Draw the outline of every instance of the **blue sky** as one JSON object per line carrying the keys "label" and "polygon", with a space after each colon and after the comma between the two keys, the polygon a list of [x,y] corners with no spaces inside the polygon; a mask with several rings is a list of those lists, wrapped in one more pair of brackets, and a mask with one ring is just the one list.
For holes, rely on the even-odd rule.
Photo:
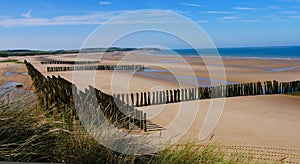
{"label": "blue sky", "polygon": [[[120,0],[103,1],[95,0],[18,0],[4,0],[0,2],[0,49],[79,49],[85,40],[92,31],[104,22],[116,16],[133,10],[152,9],[170,10],[182,14],[200,25],[208,34],[215,43],[217,47],[269,46],[300,45],[300,0],[260,0],[244,1],[240,0],[230,1],[217,1],[205,0],[201,1],[157,0],[146,1]],[[181,45],[174,41],[170,40],[167,45],[171,48],[185,48],[185,45]],[[132,41],[128,46],[135,47],[135,41]]]}

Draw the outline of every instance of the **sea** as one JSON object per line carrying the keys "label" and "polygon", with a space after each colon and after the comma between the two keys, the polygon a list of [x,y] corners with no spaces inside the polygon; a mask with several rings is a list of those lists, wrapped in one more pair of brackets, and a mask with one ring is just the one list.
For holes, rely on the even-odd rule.
{"label": "sea", "polygon": [[[274,60],[281,59],[300,60],[300,46],[283,46],[279,47],[254,47],[232,48],[223,48],[213,49],[197,49],[199,50],[191,49],[183,49],[167,50],[163,50],[151,51],[148,55],[157,55],[161,56],[170,55],[178,55],[191,57],[202,56],[214,56],[219,55],[223,58],[248,59],[258,59],[256,60],[263,59]],[[179,76],[178,74],[177,78],[180,78],[183,83],[194,85],[198,87],[205,87],[210,86],[211,82],[218,82],[230,84],[238,84],[237,82],[229,81],[225,81],[207,78],[200,77],[196,77],[197,82],[196,83],[191,80],[192,76]],[[152,73],[159,72],[168,72],[168,70],[145,69],[145,71],[140,73],[141,75],[162,80],[164,80],[176,82],[178,80],[170,75],[166,74],[163,76],[158,76]],[[300,67],[300,61],[299,66],[295,66],[280,68],[265,68],[265,71],[272,72],[281,72],[295,69]]]}
{"label": "sea", "polygon": [[197,51],[194,49],[182,49],[166,50],[154,51],[150,53],[153,55],[171,55],[175,53],[176,53],[183,56],[213,56],[220,55],[221,57],[249,59],[300,59],[300,46],[278,46],[274,47],[250,47],[228,48],[217,48],[218,51],[211,49],[198,49]]}

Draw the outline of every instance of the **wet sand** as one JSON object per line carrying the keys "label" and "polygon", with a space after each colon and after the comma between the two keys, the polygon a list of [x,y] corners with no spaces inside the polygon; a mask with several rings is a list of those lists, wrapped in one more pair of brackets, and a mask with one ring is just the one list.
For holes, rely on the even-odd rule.
{"label": "wet sand", "polygon": [[[27,70],[24,64],[20,63],[0,63],[0,85],[2,85],[9,82],[15,82],[19,83],[24,84],[24,89],[29,90],[30,90],[32,83],[30,76],[27,75]],[[1,62],[1,58],[0,60]]]}

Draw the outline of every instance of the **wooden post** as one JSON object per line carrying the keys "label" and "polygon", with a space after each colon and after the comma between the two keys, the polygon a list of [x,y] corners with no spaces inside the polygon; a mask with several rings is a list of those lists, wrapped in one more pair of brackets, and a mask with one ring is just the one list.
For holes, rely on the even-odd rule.
{"label": "wooden post", "polygon": [[136,93],[136,106],[139,107],[139,95],[140,94]]}
{"label": "wooden post", "polygon": [[180,89],[177,89],[177,102],[181,102],[180,97]]}
{"label": "wooden post", "polygon": [[169,103],[169,93],[167,89],[166,92],[166,99],[167,97],[166,103]]}
{"label": "wooden post", "polygon": [[151,105],[151,96],[149,91],[148,94],[148,105]]}
{"label": "wooden post", "polygon": [[123,94],[121,95],[122,99],[122,101],[121,99],[122,103],[125,103],[125,95]]}
{"label": "wooden post", "polygon": [[143,106],[143,93],[141,91],[140,102],[140,106]]}
{"label": "wooden post", "polygon": [[148,100],[147,95],[146,91],[145,93],[144,91],[144,106],[147,106],[148,105],[147,100]]}
{"label": "wooden post", "polygon": [[164,90],[163,91],[163,104],[167,103],[166,102],[166,94]]}
{"label": "wooden post", "polygon": [[156,104],[155,101],[155,92],[152,92],[152,104]]}
{"label": "wooden post", "polygon": [[158,95],[158,91],[156,91],[156,104],[159,104],[158,96],[159,97]]}
{"label": "wooden post", "polygon": [[141,111],[139,111],[139,114],[140,118],[139,116],[140,121],[140,125],[139,125],[142,130],[144,129],[143,122],[144,124],[143,117],[143,112]]}
{"label": "wooden post", "polygon": [[144,115],[144,131],[147,132],[147,117],[145,112]]}
{"label": "wooden post", "polygon": [[126,104],[129,104],[129,96],[127,92],[126,97]]}
{"label": "wooden post", "polygon": [[170,102],[173,103],[174,103],[173,95],[172,90],[169,90],[170,94]]}
{"label": "wooden post", "polygon": [[159,99],[159,103],[162,104],[163,103],[162,96],[163,98],[162,93],[162,91],[159,91],[159,96],[160,94]]}
{"label": "wooden post", "polygon": [[184,101],[185,101],[184,94],[185,96],[184,92],[184,89],[181,89],[181,100]]}
{"label": "wooden post", "polygon": [[134,96],[132,92],[131,94],[131,101],[133,107],[134,105]]}
{"label": "wooden post", "polygon": [[199,100],[202,99],[202,88],[200,86],[198,89],[198,98]]}
{"label": "wooden post", "polygon": [[177,99],[177,90],[174,90],[174,102],[178,102]]}

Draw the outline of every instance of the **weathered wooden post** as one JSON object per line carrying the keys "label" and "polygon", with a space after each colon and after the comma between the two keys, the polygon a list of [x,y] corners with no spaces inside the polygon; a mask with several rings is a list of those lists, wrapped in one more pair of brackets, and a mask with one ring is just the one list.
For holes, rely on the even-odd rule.
{"label": "weathered wooden post", "polygon": [[132,92],[131,94],[131,101],[133,107],[134,105],[134,96]]}
{"label": "weathered wooden post", "polygon": [[143,131],[144,128],[143,123],[144,123],[143,118],[143,112],[141,111],[139,111],[139,113],[140,119],[139,117],[140,121],[140,127]]}
{"label": "weathered wooden post", "polygon": [[156,92],[156,104],[159,104],[159,100],[157,99],[159,99],[158,92],[157,90]]}
{"label": "weathered wooden post", "polygon": [[181,92],[179,96],[181,97],[179,99],[182,101],[184,101],[184,89],[180,89]]}
{"label": "weathered wooden post", "polygon": [[126,104],[129,104],[129,94],[127,92],[126,97]]}
{"label": "weathered wooden post", "polygon": [[144,106],[147,106],[148,104],[147,99],[148,101],[147,95],[146,91],[145,93],[144,91]]}
{"label": "weathered wooden post", "polygon": [[149,91],[148,94],[148,105],[151,105],[151,96]]}
{"label": "weathered wooden post", "polygon": [[139,107],[139,93],[136,93],[136,106]]}
{"label": "weathered wooden post", "polygon": [[167,98],[166,103],[169,103],[169,93],[167,89],[166,91],[166,100]]}
{"label": "weathered wooden post", "polygon": [[178,102],[177,99],[177,90],[174,90],[174,102]]}
{"label": "weathered wooden post", "polygon": [[123,94],[121,94],[121,96],[122,100],[121,98],[122,103],[125,103],[125,95]]}
{"label": "weathered wooden post", "polygon": [[173,95],[172,90],[169,90],[170,94],[170,103],[174,103]]}
{"label": "weathered wooden post", "polygon": [[166,94],[164,90],[163,91],[163,104],[167,103],[166,102]]}
{"label": "weathered wooden post", "polygon": [[198,96],[197,94],[198,97],[198,100],[200,100],[202,95],[201,94],[201,87],[199,87],[197,88],[198,92]]}
{"label": "weathered wooden post", "polygon": [[140,106],[143,106],[143,93],[141,91],[140,102]]}
{"label": "weathered wooden post", "polygon": [[138,113],[137,109],[134,109],[134,124],[137,125],[138,125]]}
{"label": "weathered wooden post", "polygon": [[159,99],[159,103],[162,104],[163,103],[162,96],[163,98],[162,93],[162,91],[159,91],[159,96],[160,94]]}
{"label": "weathered wooden post", "polygon": [[145,112],[144,115],[144,131],[147,132],[147,117]]}
{"label": "weathered wooden post", "polygon": [[180,96],[181,94],[180,93],[180,89],[177,89],[177,101],[180,102],[181,102]]}
{"label": "weathered wooden post", "polygon": [[155,92],[152,92],[152,104],[156,104],[155,101],[156,97],[155,99]]}

